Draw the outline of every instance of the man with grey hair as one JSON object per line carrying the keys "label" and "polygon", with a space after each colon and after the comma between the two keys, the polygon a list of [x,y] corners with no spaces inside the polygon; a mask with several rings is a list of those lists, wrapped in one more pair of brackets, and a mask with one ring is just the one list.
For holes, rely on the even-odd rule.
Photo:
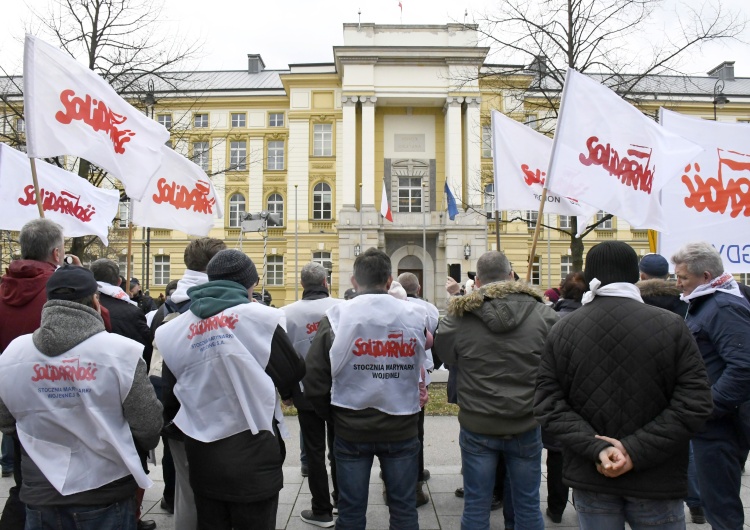
{"label": "man with grey hair", "polygon": [[461,522],[461,528],[488,529],[497,462],[500,454],[504,455],[510,479],[516,526],[526,529],[542,530],[544,526],[539,497],[542,446],[540,428],[534,417],[533,404],[536,377],[547,334],[558,319],[554,310],[544,304],[542,294],[526,283],[515,282],[509,261],[501,252],[492,251],[484,254],[478,259],[474,290],[466,296],[451,298],[446,317],[440,322],[433,347],[434,353],[444,362],[459,367],[457,382],[459,405],[460,443],[463,467],[465,504]]}
{"label": "man with grey hair", "polygon": [[[20,231],[19,238],[21,259],[11,262],[0,284],[0,354],[17,337],[34,332],[40,325],[42,308],[47,300],[45,288],[48,279],[62,263],[65,256],[63,231],[59,225],[47,219],[36,219],[25,224]],[[10,489],[9,497],[0,520],[0,527],[12,529],[23,529],[25,524],[25,508],[18,498],[21,485],[20,464],[20,447],[18,440],[14,437],[14,468],[16,485]],[[7,472],[12,470],[3,468]],[[7,447],[7,441],[3,445]]]}
{"label": "man with grey hair", "polygon": [[[328,421],[317,414],[312,405],[305,397],[301,383],[293,392],[293,402],[298,411],[298,417],[308,466],[308,484],[312,498],[312,509],[300,512],[302,520],[311,524],[322,527],[330,527],[334,526],[333,513],[338,497],[336,466],[333,454],[334,429],[332,421]],[[298,354],[305,359],[317,332],[319,322],[327,310],[342,301],[329,296],[326,269],[319,263],[312,262],[304,265],[301,271],[302,299],[283,308],[287,322],[287,333]],[[328,478],[325,461],[326,451],[326,441],[330,455],[333,492],[333,505],[329,493]]]}
{"label": "man with grey hair", "polygon": [[750,353],[747,348],[750,343],[750,305],[740,292],[737,283],[729,273],[725,272],[720,254],[707,242],[688,243],[672,256],[678,285],[683,291],[681,299],[690,305],[685,320],[698,344],[707,371],[715,409],[704,430],[692,439],[699,485],[706,518],[714,529],[740,529],[744,523],[744,510],[740,495],[741,469],[748,452],[747,430],[750,423],[747,411],[750,404]]}
{"label": "man with grey hair", "polygon": [[[439,320],[439,313],[437,309],[434,305],[419,297],[421,290],[421,286],[418,278],[415,274],[408,272],[404,272],[398,276],[397,280],[402,286],[406,292],[407,296],[407,301],[415,303],[421,306],[426,310],[427,316],[427,329],[434,337]],[[423,483],[431,478],[429,470],[424,469],[424,407],[422,407],[419,414],[418,435],[420,443],[418,484],[417,487],[417,505],[419,506],[427,503],[429,499],[423,491]],[[425,371],[425,385],[429,385],[430,381],[430,372],[434,369],[434,364],[431,349],[426,349],[426,361],[424,365]]]}

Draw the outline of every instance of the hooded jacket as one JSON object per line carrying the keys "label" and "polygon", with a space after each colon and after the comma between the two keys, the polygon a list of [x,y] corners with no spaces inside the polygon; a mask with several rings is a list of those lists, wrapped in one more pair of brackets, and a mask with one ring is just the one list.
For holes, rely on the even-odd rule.
{"label": "hooded jacket", "polygon": [[534,389],[537,371],[547,335],[559,318],[554,310],[546,305],[540,292],[525,283],[517,282],[496,282],[485,285],[463,297],[455,297],[450,300],[446,316],[439,324],[432,349],[446,364],[458,366],[457,386],[459,410],[459,422],[463,428],[475,433],[491,435],[517,435],[538,427],[533,414]]}
{"label": "hooded jacket", "polygon": [[0,284],[0,343],[0,353],[4,350],[12,340],[19,336],[31,333],[39,327],[41,316],[42,308],[47,300],[45,288],[48,279],[56,269],[54,264],[33,260],[16,260],[11,263]]}
{"label": "hooded jacket", "polygon": [[[86,348],[84,342],[96,335],[106,332],[100,315],[92,308],[73,302],[53,300],[44,305],[39,328],[33,333],[33,345],[44,355],[53,358],[63,354],[77,347]],[[20,494],[23,503],[34,505],[84,505],[107,504],[127,498],[135,493],[136,484],[132,474],[95,489],[64,496],[55,489],[27,453],[23,450],[22,467],[23,482]],[[154,448],[158,443],[161,426],[161,408],[148,377],[145,362],[141,358],[137,363],[129,392],[122,402],[122,412],[135,441],[146,450]],[[15,431],[15,419],[2,401],[0,401],[0,429],[7,434]],[[92,433],[80,433],[82,438]],[[117,388],[113,386],[111,391],[116,392]]]}
{"label": "hooded jacket", "polygon": [[680,298],[682,291],[675,283],[660,279],[641,280],[635,285],[640,289],[642,298],[646,304],[668,310],[683,318],[687,315],[688,303],[683,302]]}

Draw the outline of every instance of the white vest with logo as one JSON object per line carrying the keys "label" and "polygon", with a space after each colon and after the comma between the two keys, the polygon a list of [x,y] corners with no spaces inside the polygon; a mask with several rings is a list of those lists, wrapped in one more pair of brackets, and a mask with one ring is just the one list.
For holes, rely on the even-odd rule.
{"label": "white vest with logo", "polygon": [[137,364],[144,346],[127,338],[101,331],[90,337],[62,355],[51,357],[43,354],[35,347],[31,335],[24,335],[13,341],[0,357],[0,396],[15,419],[18,436],[26,452],[51,484],[62,495],[69,495],[98,488],[115,480],[132,475],[140,487],[149,489],[153,484],[143,470],[128,423],[124,418],[122,404],[131,389]]}
{"label": "white vest with logo", "polygon": [[312,300],[300,300],[282,308],[286,315],[287,323],[287,333],[297,352],[304,360],[310,348],[310,346],[317,333],[319,322],[329,308],[343,302],[343,300],[329,297]]}
{"label": "white vest with logo", "polygon": [[159,327],[156,332],[155,341],[164,361],[176,378],[174,393],[182,406],[173,421],[184,433],[194,439],[208,443],[226,438],[249,429],[254,435],[263,429],[273,433],[273,417],[279,420],[281,433],[285,431],[273,381],[265,372],[270,356],[272,339],[277,326],[284,323],[284,313],[279,309],[271,308],[259,303],[245,303],[228,308],[213,316],[202,319],[190,311]]}
{"label": "white vest with logo", "polygon": [[343,304],[337,305],[325,312],[335,336],[330,352],[332,379],[331,404],[344,408],[358,410],[373,408],[392,415],[411,415],[419,412],[419,383],[420,369],[425,359],[425,343],[426,313],[421,306],[400,300],[386,294],[363,294]]}
{"label": "white vest with logo", "polygon": [[[420,298],[412,297],[408,297],[407,301],[417,304],[425,308],[427,315],[427,329],[433,336],[433,340],[439,321],[439,311],[433,304]],[[424,366],[426,371],[425,383],[429,385],[431,381],[430,373],[434,368],[434,362],[431,349],[427,349],[426,352],[426,361]]]}

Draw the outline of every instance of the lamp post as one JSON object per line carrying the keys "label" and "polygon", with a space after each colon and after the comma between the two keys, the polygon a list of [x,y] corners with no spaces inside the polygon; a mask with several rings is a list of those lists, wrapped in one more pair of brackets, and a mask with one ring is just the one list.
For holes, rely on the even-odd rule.
{"label": "lamp post", "polygon": [[295,194],[295,301],[299,299],[299,271],[298,266],[299,248],[298,243],[299,231],[298,208],[297,210],[298,202],[298,184],[294,184]]}
{"label": "lamp post", "polygon": [[713,101],[714,121],[717,121],[717,108],[722,109],[730,100],[724,95],[723,91],[725,87],[725,83],[723,79],[718,79],[714,86],[713,91],[714,97]]}
{"label": "lamp post", "polygon": [[[427,285],[426,270],[427,257],[426,246],[426,212],[425,201],[427,189],[427,181],[423,179],[422,184],[422,205],[421,203],[423,226],[422,234],[423,252],[423,273],[422,286]],[[423,295],[426,299],[426,292],[423,292]],[[428,176],[425,178],[429,178]]]}

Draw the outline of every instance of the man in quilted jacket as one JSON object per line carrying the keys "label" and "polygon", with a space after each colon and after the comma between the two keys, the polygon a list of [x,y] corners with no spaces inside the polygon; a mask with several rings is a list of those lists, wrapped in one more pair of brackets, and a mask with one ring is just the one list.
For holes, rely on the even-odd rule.
{"label": "man in quilted jacket", "polygon": [[623,528],[625,520],[634,528],[685,529],[683,499],[687,493],[687,468],[690,437],[702,427],[712,410],[712,400],[705,369],[696,344],[682,319],[669,311],[644,304],[635,283],[639,280],[638,258],[634,250],[624,242],[608,241],[595,246],[588,252],[584,276],[591,290],[583,296],[583,306],[555,325],[549,334],[538,374],[534,410],[540,425],[555,435],[563,445],[564,460],[563,477],[565,483],[574,489],[574,501],[582,530]]}

